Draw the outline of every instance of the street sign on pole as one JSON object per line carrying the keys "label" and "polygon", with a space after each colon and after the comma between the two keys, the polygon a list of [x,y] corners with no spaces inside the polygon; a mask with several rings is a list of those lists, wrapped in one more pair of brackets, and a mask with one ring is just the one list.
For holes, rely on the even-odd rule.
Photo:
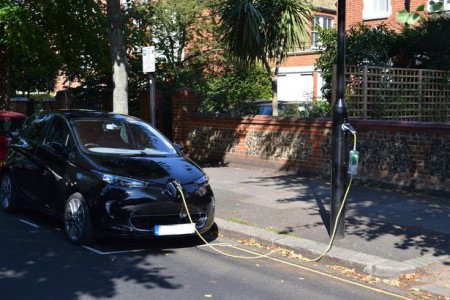
{"label": "street sign on pole", "polygon": [[147,47],[143,47],[142,50],[142,56],[143,72],[146,73],[150,73],[155,72],[155,47],[153,46],[149,46]]}
{"label": "street sign on pole", "polygon": [[150,73],[149,86],[150,111],[151,124],[156,128],[156,116],[155,85],[156,85],[154,73],[155,73],[155,46],[149,46],[147,47],[142,47],[142,55],[143,73]]}

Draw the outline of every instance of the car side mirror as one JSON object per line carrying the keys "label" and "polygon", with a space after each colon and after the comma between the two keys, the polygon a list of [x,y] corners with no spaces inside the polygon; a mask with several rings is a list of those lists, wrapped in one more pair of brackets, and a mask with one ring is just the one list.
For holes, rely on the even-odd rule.
{"label": "car side mirror", "polygon": [[174,145],[176,149],[177,150],[181,152],[182,152],[182,151],[184,147],[182,145],[178,144],[175,143]]}
{"label": "car side mirror", "polygon": [[68,151],[70,150],[61,143],[55,142],[51,142],[50,146],[57,154],[64,155],[68,155],[70,151]]}

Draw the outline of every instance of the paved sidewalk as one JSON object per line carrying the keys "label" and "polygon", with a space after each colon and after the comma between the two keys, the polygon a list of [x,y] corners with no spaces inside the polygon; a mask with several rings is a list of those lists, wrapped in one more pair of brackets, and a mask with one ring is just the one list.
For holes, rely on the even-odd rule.
{"label": "paved sidewalk", "polygon": [[[400,192],[383,190],[354,185],[348,196],[346,208],[346,235],[344,239],[336,240],[332,249],[322,260],[326,262],[354,268],[358,271],[381,277],[392,277],[421,270],[427,272],[428,282],[419,282],[415,288],[450,297],[450,199]],[[293,250],[312,259],[326,249],[329,241],[329,232],[330,183],[320,179],[312,179],[279,173],[269,168],[262,168],[234,164],[224,167],[203,167],[209,177],[216,199],[216,219],[220,231],[239,236],[253,237],[260,241]]]}

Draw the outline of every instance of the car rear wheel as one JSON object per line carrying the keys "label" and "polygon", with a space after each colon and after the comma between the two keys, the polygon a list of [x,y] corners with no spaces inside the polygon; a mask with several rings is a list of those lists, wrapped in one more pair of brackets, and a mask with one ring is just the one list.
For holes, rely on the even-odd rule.
{"label": "car rear wheel", "polygon": [[95,239],[92,224],[88,207],[84,199],[81,194],[77,193],[71,195],[66,202],[65,208],[64,219],[64,228],[68,238],[71,243],[79,245],[92,243]]}
{"label": "car rear wheel", "polygon": [[5,173],[2,177],[1,181],[0,190],[0,199],[1,205],[3,210],[7,212],[16,212],[18,209],[20,205],[15,189],[12,178],[10,173]]}

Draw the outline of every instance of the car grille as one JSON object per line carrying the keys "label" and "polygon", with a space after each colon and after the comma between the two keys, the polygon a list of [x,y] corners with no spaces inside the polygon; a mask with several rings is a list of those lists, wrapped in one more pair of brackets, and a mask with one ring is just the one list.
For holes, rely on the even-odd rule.
{"label": "car grille", "polygon": [[[171,215],[151,216],[147,216],[135,216],[131,217],[130,221],[133,227],[138,230],[145,231],[152,231],[155,225],[170,225],[190,223],[188,216],[182,218],[178,215]],[[205,226],[207,219],[207,214],[192,214],[191,217],[197,228],[201,228],[201,227]]]}

